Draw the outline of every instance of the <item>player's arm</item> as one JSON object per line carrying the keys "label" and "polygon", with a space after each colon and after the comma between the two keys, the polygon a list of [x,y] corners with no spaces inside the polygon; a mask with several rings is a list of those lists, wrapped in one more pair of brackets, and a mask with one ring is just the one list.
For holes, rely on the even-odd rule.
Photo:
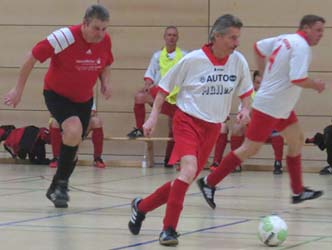
{"label": "player's arm", "polygon": [[107,101],[111,96],[111,90],[110,79],[111,71],[110,66],[106,66],[103,70],[99,76],[100,82],[101,83],[100,90],[103,95]]}
{"label": "player's arm", "polygon": [[326,83],[321,80],[316,80],[309,78],[304,78],[306,79],[292,81],[292,83],[300,87],[305,88],[316,90],[319,93],[321,93],[325,88]]}
{"label": "player's arm", "polygon": [[24,62],[21,67],[16,85],[16,86],[11,89],[4,97],[4,102],[6,105],[16,107],[20,101],[23,93],[24,88],[26,84],[28,78],[37,60],[32,54],[31,51],[26,58]]}
{"label": "player's arm", "polygon": [[157,123],[158,117],[158,113],[159,115],[162,106],[165,100],[165,97],[169,94],[160,88],[153,103],[153,106],[150,114],[149,117],[143,126],[144,135],[146,136],[150,136],[154,131]]}

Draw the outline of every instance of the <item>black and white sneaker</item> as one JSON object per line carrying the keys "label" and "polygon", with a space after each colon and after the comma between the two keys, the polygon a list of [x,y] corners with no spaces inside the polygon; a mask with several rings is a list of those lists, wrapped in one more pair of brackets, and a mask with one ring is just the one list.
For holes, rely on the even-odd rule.
{"label": "black and white sneaker", "polygon": [[138,206],[139,202],[143,199],[139,198],[136,198],[132,201],[131,206],[131,216],[130,220],[128,224],[128,227],[131,233],[135,235],[138,235],[140,231],[142,224],[142,223],[145,218],[145,213],[138,211]]}
{"label": "black and white sneaker", "polygon": [[276,160],[274,164],[274,168],[273,173],[275,175],[281,175],[282,173],[282,162],[277,160]]}
{"label": "black and white sneaker", "polygon": [[329,165],[320,170],[319,174],[322,175],[332,175],[332,167]]}
{"label": "black and white sneaker", "polygon": [[174,246],[178,245],[178,240],[179,234],[172,228],[170,227],[165,230],[163,230],[160,234],[159,238],[159,242],[161,245],[168,246]]}
{"label": "black and white sneaker", "polygon": [[68,181],[60,180],[59,180],[55,182],[52,182],[48,190],[47,191],[46,196],[49,200],[53,202],[55,207],[58,208],[67,208],[68,206],[67,202],[69,201],[68,188]]}
{"label": "black and white sneaker", "polygon": [[297,195],[293,195],[292,198],[292,203],[295,204],[300,203],[306,200],[309,200],[318,198],[323,195],[323,191],[315,191],[310,189],[306,187],[304,187],[304,190],[301,194]]}
{"label": "black and white sneaker", "polygon": [[216,205],[214,201],[215,187],[211,187],[206,184],[204,180],[204,177],[197,179],[197,184],[199,188],[203,195],[203,196],[208,204],[212,209],[215,209]]}
{"label": "black and white sneaker", "polygon": [[134,139],[139,137],[143,137],[144,135],[143,131],[141,130],[143,129],[134,128],[131,132],[127,134],[127,137],[131,138],[129,139]]}

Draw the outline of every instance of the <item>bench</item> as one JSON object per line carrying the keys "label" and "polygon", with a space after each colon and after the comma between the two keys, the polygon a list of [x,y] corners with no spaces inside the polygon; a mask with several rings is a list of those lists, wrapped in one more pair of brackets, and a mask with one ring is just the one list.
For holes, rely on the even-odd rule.
{"label": "bench", "polygon": [[144,156],[146,159],[147,163],[147,167],[153,167],[154,165],[154,145],[153,147],[154,142],[159,141],[168,141],[173,140],[173,138],[167,137],[140,137],[133,139],[131,139],[127,137],[120,137],[106,136],[105,135],[104,140],[121,141],[125,141],[134,142],[136,141],[145,142]]}

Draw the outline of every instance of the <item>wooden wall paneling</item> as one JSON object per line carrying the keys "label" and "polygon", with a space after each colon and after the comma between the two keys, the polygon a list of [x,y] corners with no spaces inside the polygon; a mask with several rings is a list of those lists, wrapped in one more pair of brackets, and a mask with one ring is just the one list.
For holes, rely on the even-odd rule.
{"label": "wooden wall paneling", "polygon": [[326,18],[327,25],[331,27],[331,20],[328,20],[330,15],[330,11],[332,7],[332,2],[324,0],[314,1],[307,0],[295,1],[271,1],[253,0],[249,1],[245,0],[234,0],[228,1],[210,0],[210,22],[213,23],[216,18],[223,14],[230,13],[240,17],[246,26],[267,27],[276,26],[297,27],[303,15],[310,14],[315,14],[320,15]]}
{"label": "wooden wall paneling", "polygon": [[49,116],[49,112],[47,111],[32,111],[30,110],[22,111],[15,109],[10,109],[8,110],[1,110],[0,117],[1,121],[1,125],[12,124],[18,127],[33,125],[40,127],[48,127]]}
{"label": "wooden wall paneling", "polygon": [[[52,32],[61,26],[0,26],[0,33],[2,34],[2,38],[0,41],[0,47],[4,49],[2,49],[2,55],[0,58],[0,67],[20,67],[24,60],[26,56],[31,50],[34,45],[41,40],[45,38]],[[46,67],[46,63],[41,66]],[[38,63],[37,66],[40,66]]]}
{"label": "wooden wall paneling", "polygon": [[[112,67],[118,69],[118,68],[135,69],[146,69],[149,64],[152,54],[164,46],[163,34],[165,27],[111,27],[109,31],[111,35],[113,44],[113,50],[115,61]],[[180,38],[177,45],[185,50],[192,50],[201,47],[207,40],[207,35],[208,29],[203,27],[179,27],[179,34]]]}
{"label": "wooden wall paneling", "polygon": [[[46,110],[46,106],[44,101],[43,92],[43,88],[44,76],[47,70],[45,69],[34,68],[26,84],[20,104],[15,109],[22,110]],[[8,92],[10,89],[16,85],[17,77],[18,79],[19,69],[17,68],[0,68],[0,73],[1,77],[0,82],[0,93],[4,94]],[[9,107],[0,102],[0,109],[9,109]]]}
{"label": "wooden wall paneling", "polygon": [[206,26],[208,23],[208,0],[180,0],[182,1],[172,0],[165,1],[157,0],[142,0],[138,1],[128,0],[100,0],[99,2],[108,8],[111,14],[111,25],[120,26],[166,26],[170,25],[185,26]]}
{"label": "wooden wall paneling", "polygon": [[13,25],[70,25],[78,23],[82,21],[85,11],[87,7],[98,2],[97,0],[60,0],[56,1],[52,0],[31,0],[27,1],[15,0],[1,0],[0,17],[0,24]]}

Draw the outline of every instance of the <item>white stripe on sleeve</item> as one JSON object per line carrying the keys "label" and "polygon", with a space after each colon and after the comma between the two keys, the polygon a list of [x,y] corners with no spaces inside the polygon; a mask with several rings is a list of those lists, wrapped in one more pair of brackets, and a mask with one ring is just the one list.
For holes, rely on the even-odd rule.
{"label": "white stripe on sleeve", "polygon": [[65,27],[55,31],[47,37],[48,40],[54,49],[54,53],[56,54],[62,51],[68,47],[75,42],[75,40],[72,33],[69,28]]}

